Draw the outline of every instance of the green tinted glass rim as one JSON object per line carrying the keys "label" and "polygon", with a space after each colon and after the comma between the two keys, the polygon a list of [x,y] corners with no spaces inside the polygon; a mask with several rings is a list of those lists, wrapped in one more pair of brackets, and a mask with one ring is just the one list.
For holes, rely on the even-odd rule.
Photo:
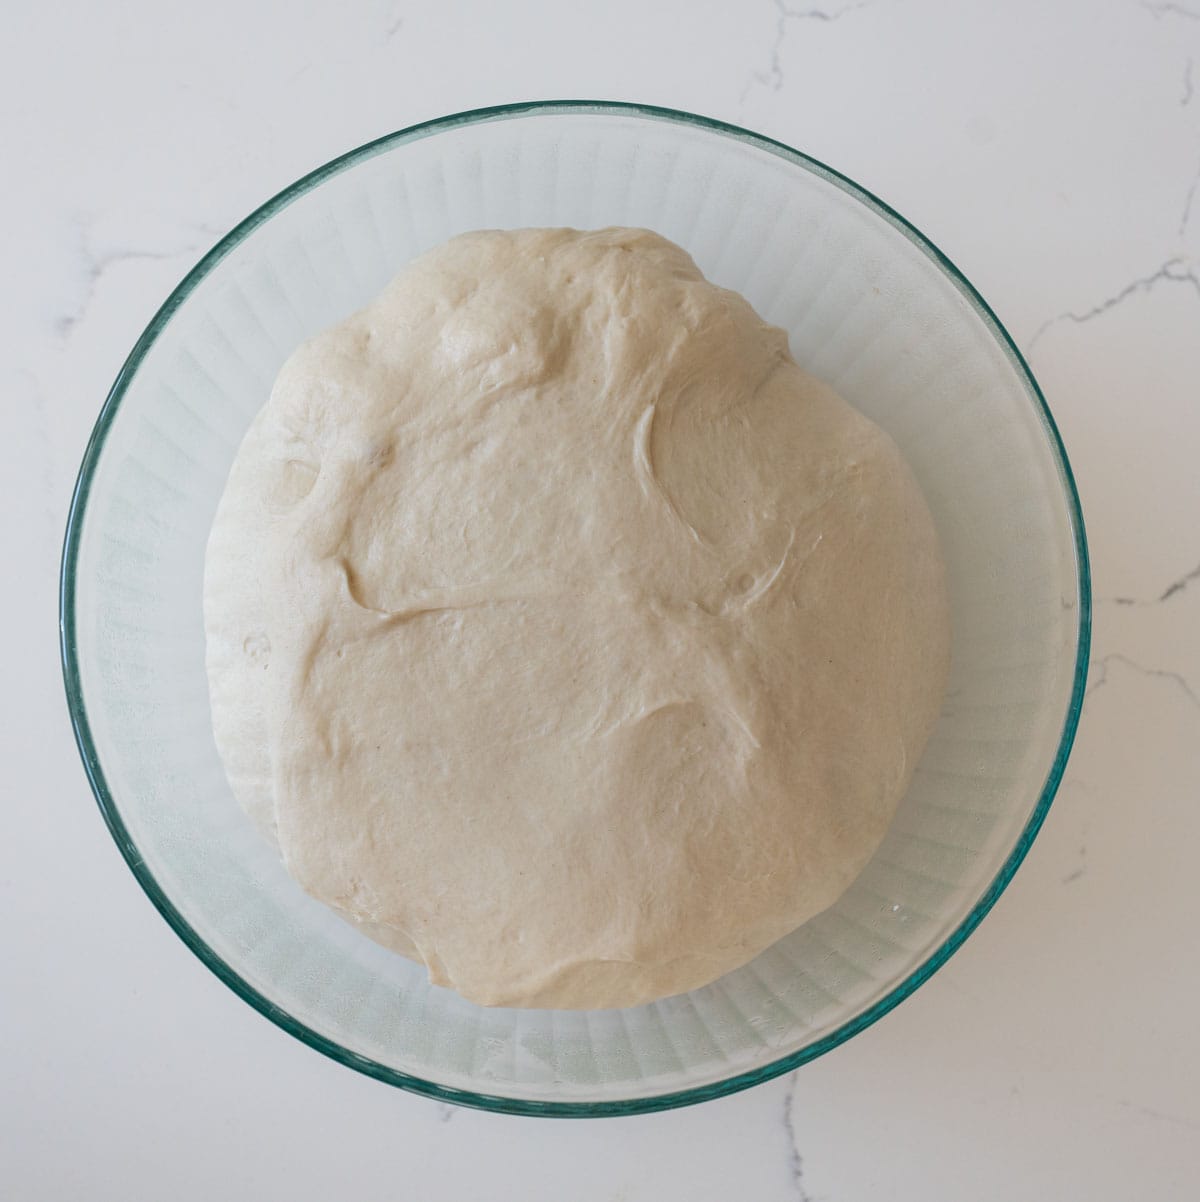
{"label": "green tinted glass rim", "polygon": [[[109,391],[85,451],[70,506],[63,549],[60,582],[60,647],[68,708],[83,765],[106,824],[135,877],[162,916],[197,957],[231,989],[276,1025],[332,1059],[378,1080],[449,1103],[505,1113],[549,1117],[606,1117],[665,1110],[727,1095],[784,1074],[824,1054],[880,1019],[932,976],[976,928],[1010,882],[1041,827],[1061,781],[1080,718],[1090,653],[1092,596],[1084,522],[1074,477],[1058,430],[1040,388],[1019,349],[987,303],[942,251],[892,208],[846,176],[786,144],[720,120],[653,105],[607,101],[567,100],[521,102],[473,110],[424,122],[375,139],[324,164],[274,196],[237,225],[206,254],[171,293],[136,342]],[[922,963],[878,1001],[818,1041],[759,1068],[695,1088],[624,1100],[597,1102],[545,1102],[448,1088],[356,1054],[305,1025],[249,984],[196,933],[151,873],[126,827],[96,750],[84,698],[77,654],[76,582],[84,519],[94,474],[122,399],[152,344],[201,280],[249,234],[302,195],[347,168],[397,146],[468,125],[538,116],[620,116],[691,127],[749,144],[823,178],[888,222],[942,270],[995,338],[1021,382],[1037,414],[1055,460],[1073,534],[1077,583],[1078,630],[1073,685],[1055,757],[1031,814],[1013,848],[988,888],[953,932]]]}

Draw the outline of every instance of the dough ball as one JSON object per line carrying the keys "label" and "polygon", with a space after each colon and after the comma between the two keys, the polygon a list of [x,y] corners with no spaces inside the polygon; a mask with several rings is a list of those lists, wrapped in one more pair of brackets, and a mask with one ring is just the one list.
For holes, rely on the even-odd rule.
{"label": "dough ball", "polygon": [[878,847],[939,712],[950,650],[947,606],[934,523],[913,477],[890,438],[792,362],[784,333],[764,323],[741,297],[707,283],[683,250],[645,230],[479,232],[459,237],[411,264],[374,303],[294,353],[238,453],[213,527],[206,564],[205,610],[215,735],[234,791],[302,886],[375,938],[426,963],[432,980],[484,1005],[584,1008],[634,1005],[703,985],[739,966],[835,901]]}

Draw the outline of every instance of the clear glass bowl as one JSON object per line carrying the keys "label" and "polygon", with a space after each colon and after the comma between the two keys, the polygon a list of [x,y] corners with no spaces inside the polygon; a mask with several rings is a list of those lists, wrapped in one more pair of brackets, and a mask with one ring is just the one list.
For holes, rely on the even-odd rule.
{"label": "clear glass bowl", "polygon": [[[67,530],[60,592],[65,689],[85,767],[114,838],[152,902],[203,962],[264,1015],[319,1050],[371,1076],[458,1103],[532,1114],[597,1115],[654,1110],[725,1094],[796,1067],[863,1029],[930,977],[980,921],[1025,855],[1057,788],[1079,714],[1088,651],[1090,596],[1083,526],[1069,467],[1050,415],[1027,366],[986,304],[941,253],[886,205],[824,165],[771,140],[697,116],[624,104],[553,103],[506,106],[433,121],[376,141],[318,169],[264,205],[223,239],[177,287],[136,344],[105,403],[83,461]],[[954,663],[943,715],[883,847],[840,902],[746,966],[706,988],[634,1010],[581,1013],[481,1009],[427,983],[423,970],[373,944],[297,887],[233,801],[212,741],[204,665],[200,583],[206,537],[235,449],[284,359],[300,341],[368,301],[411,256],[473,227],[646,225],[687,247],[710,279],[743,293],[764,317],[788,330],[796,359],[893,433],[923,484],[944,543],[953,613]]]}

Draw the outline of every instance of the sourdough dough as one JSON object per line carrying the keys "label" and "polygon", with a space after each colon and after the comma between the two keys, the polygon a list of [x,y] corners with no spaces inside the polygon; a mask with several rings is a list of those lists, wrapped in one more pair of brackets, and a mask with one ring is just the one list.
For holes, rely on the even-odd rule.
{"label": "sourdough dough", "polygon": [[869,859],[885,831],[939,711],[948,661],[948,614],[934,525],[915,481],[890,438],[791,361],[784,332],[763,323],[741,297],[707,283],[684,250],[645,230],[479,232],[459,237],[415,261],[368,307],[294,352],[239,450],[213,527],[206,561],[205,612],[215,736],[234,791],[304,888],[392,947],[426,963],[431,979],[481,1004],[583,1008],[632,1005],[700,986],[741,965],[834,901]]}

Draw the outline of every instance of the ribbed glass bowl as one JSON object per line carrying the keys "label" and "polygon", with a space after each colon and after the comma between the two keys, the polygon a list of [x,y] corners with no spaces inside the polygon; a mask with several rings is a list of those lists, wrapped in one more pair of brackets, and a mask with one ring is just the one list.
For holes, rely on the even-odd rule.
{"label": "ribbed glass bowl", "polygon": [[[1089,641],[1089,590],[1083,529],[1071,475],[1051,417],[1023,360],[986,304],[937,249],[877,199],[821,164],[773,141],[696,116],[630,105],[574,102],[506,106],[433,121],[376,141],[318,169],[263,206],[221,241],[178,286],[138,341],[106,401],[83,460],[65,542],[60,601],[66,692],[86,770],[115,839],[151,900],[202,961],[265,1016],[338,1061],[387,1081],[456,1102],[527,1114],[624,1114],[703,1100],[768,1078],[813,1058],[873,1022],[934,972],[979,922],[1022,860],[1055,794],[1078,717]],[[646,226],[685,246],[711,280],[743,293],[765,318],[788,330],[795,359],[891,432],[909,459],[932,507],[945,551],[953,618],[953,669],[942,717],[882,848],[840,902],[747,965],[706,988],[636,1009],[585,1013],[481,1009],[427,983],[422,969],[372,943],[300,890],[233,801],[212,740],[204,663],[201,586],[205,539],[237,445],[284,360],[300,341],[366,303],[413,255],[475,227]]]}

